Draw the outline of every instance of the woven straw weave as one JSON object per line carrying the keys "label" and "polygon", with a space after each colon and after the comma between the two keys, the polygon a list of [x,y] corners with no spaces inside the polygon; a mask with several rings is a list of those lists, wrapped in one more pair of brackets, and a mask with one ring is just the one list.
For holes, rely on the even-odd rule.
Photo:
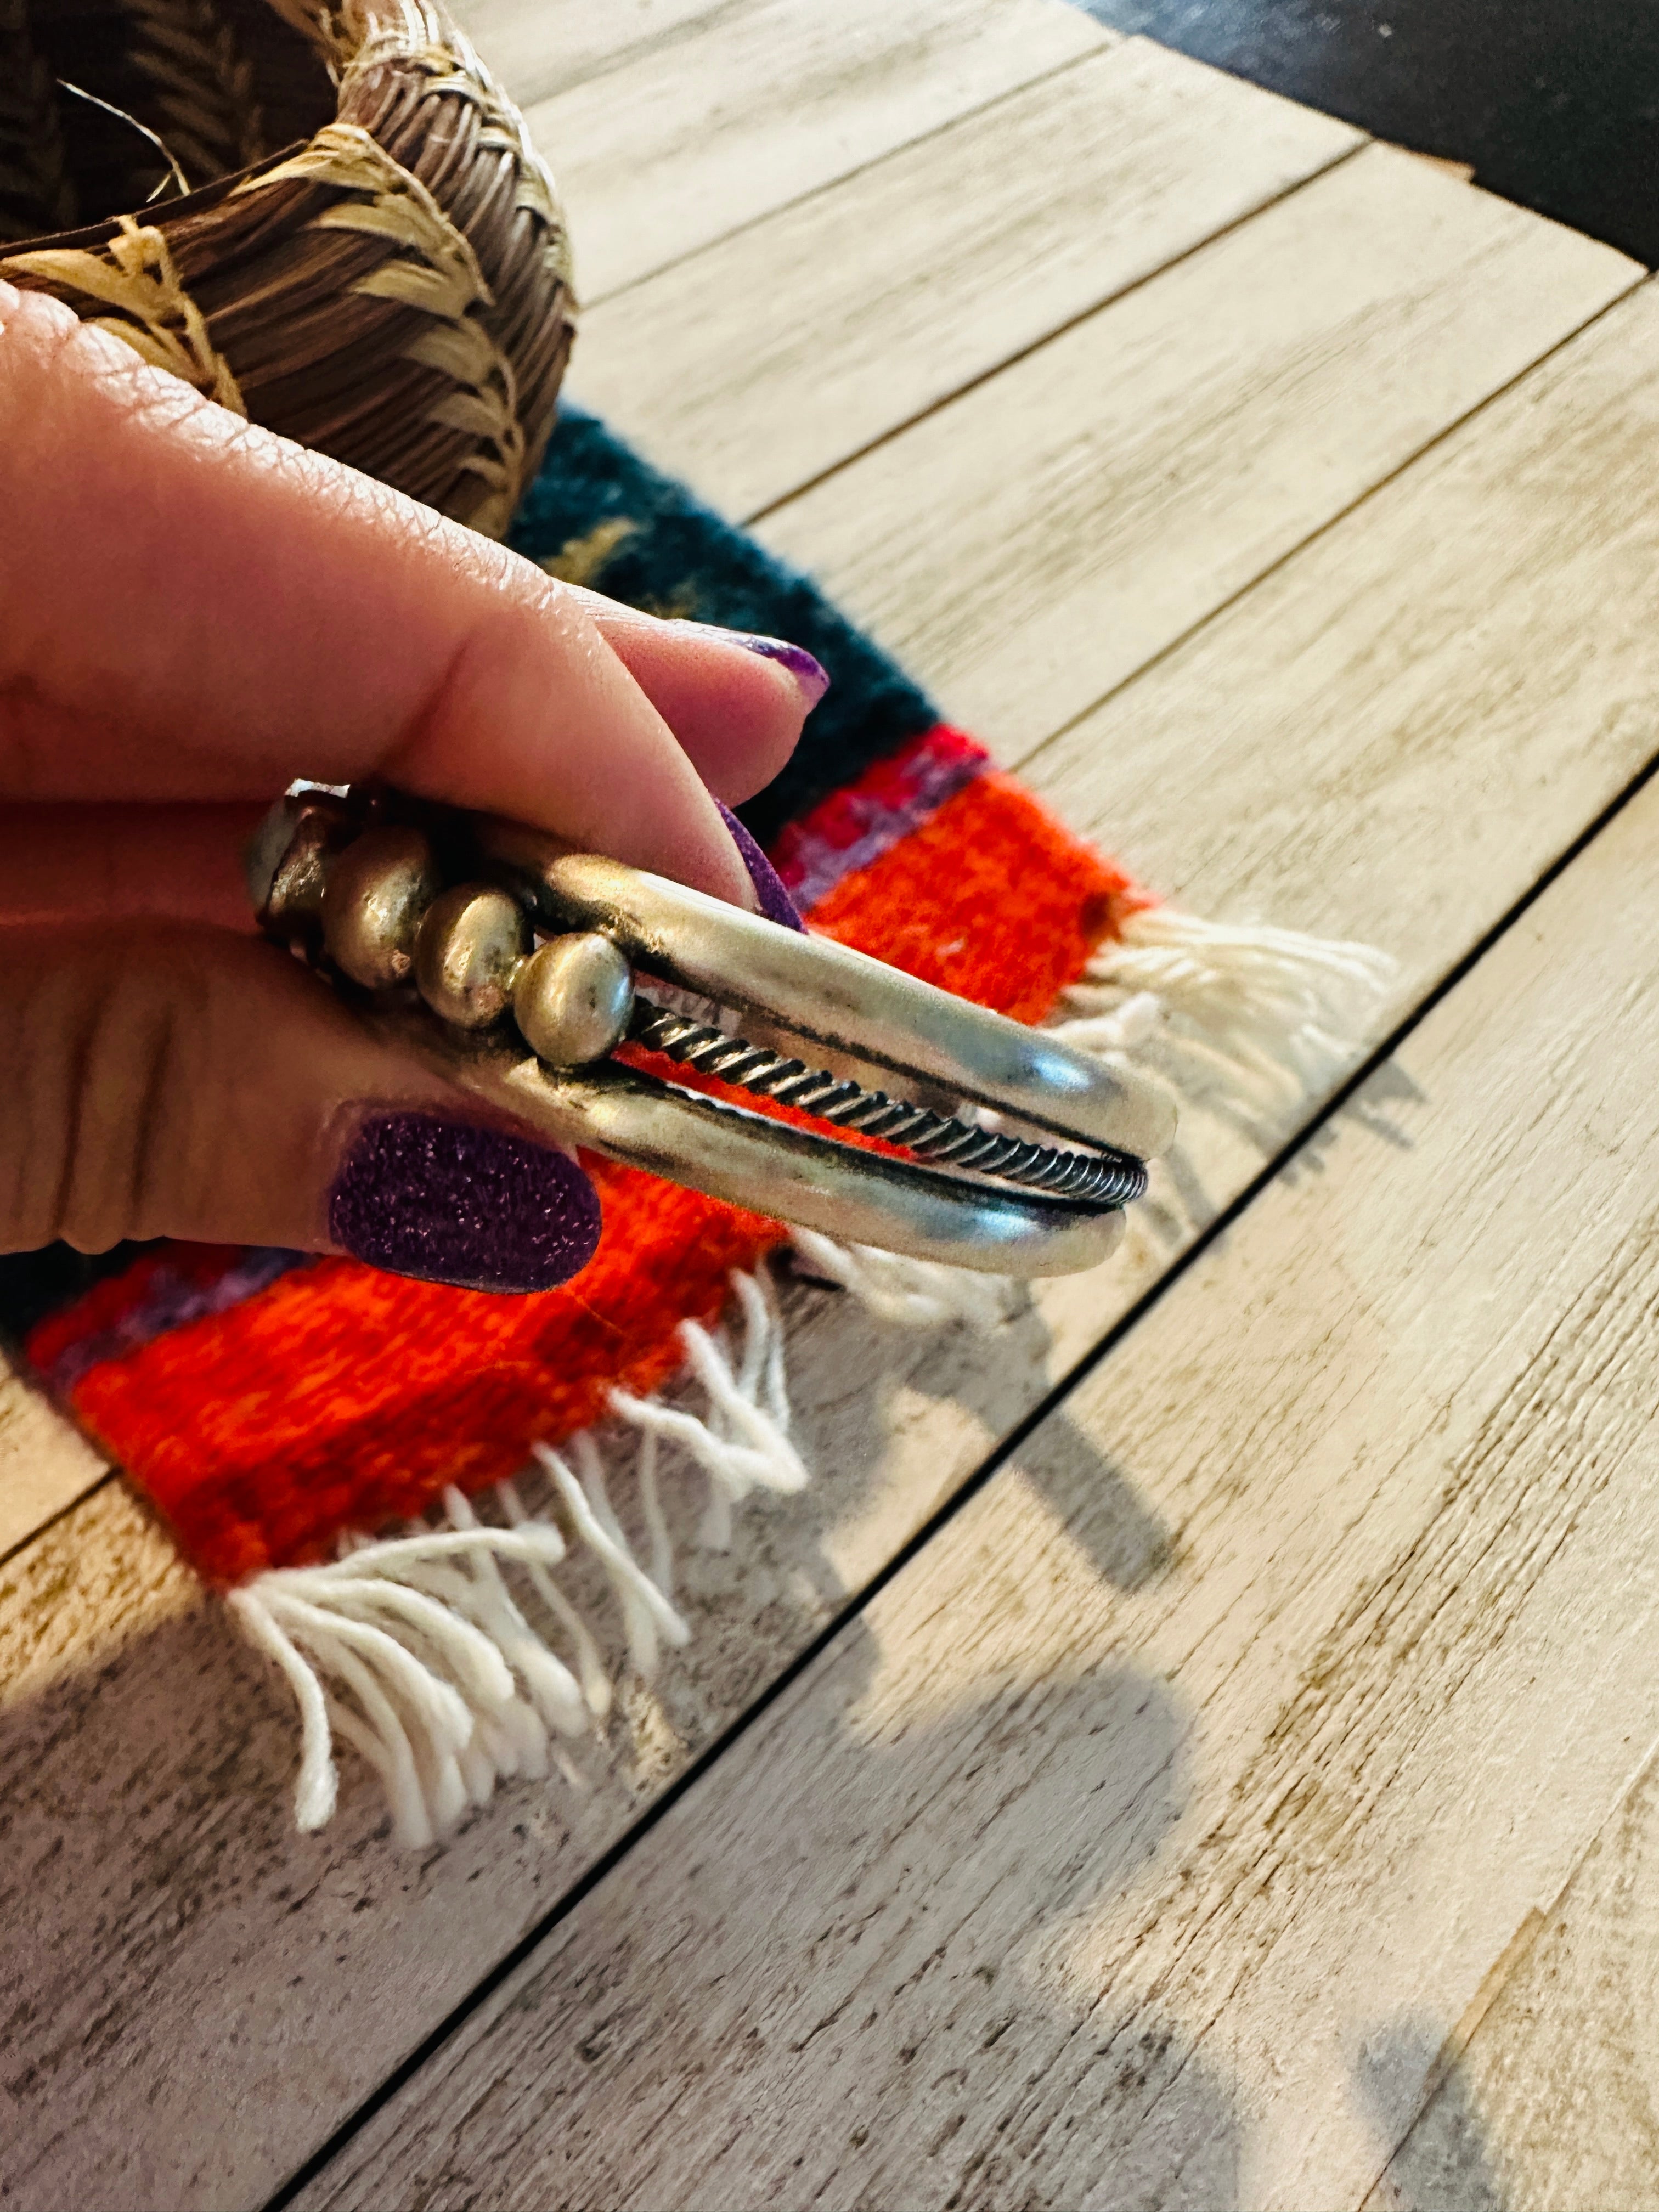
{"label": "woven straw weave", "polygon": [[46,291],[236,412],[326,453],[492,536],[502,532],[544,449],[574,325],[568,241],[551,177],[526,140],[521,118],[457,28],[426,0],[0,0],[0,278]]}

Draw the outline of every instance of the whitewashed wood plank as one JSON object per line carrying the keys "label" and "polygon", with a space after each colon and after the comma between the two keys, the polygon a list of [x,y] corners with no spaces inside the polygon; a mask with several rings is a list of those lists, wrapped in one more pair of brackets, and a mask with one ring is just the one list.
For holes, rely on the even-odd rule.
{"label": "whitewashed wood plank", "polygon": [[14,1366],[5,1354],[0,1352],[0,1557],[4,1555],[108,1476],[109,1463]]}
{"label": "whitewashed wood plank", "polygon": [[556,173],[569,211],[579,295],[590,304],[1009,91],[1109,42],[1106,32],[1063,0],[840,0],[828,9],[805,0],[745,0],[708,18],[694,37],[655,49],[527,111],[532,136]]}
{"label": "whitewashed wood plank", "polygon": [[732,0],[459,0],[451,11],[520,107],[545,100],[647,50],[695,33],[703,21],[732,4]]}
{"label": "whitewashed wood plank", "polygon": [[1659,2164],[1659,2045],[1653,2030],[1659,1996],[1659,1765],[1650,1755],[1551,1911],[1529,1914],[1475,2012],[1434,2060],[1434,2092],[1366,2203],[1365,2212],[1407,2212],[1434,2204],[1480,2212],[1556,2212],[1568,2205],[1618,2212],[1650,2203]]}
{"label": "whitewashed wood plank", "polygon": [[1086,58],[678,264],[588,313],[573,368],[573,391],[669,469],[687,474],[725,512],[741,518],[769,507],[1352,150],[1364,138],[1352,128],[1138,39]]}
{"label": "whitewashed wood plank", "polygon": [[1378,2171],[1378,2106],[1418,2082],[1525,1914],[1553,1896],[1600,1822],[1659,1698],[1658,1214],[1639,1165],[1659,1146],[1659,788],[1650,787],[1411,1038],[1377,1099],[1399,1140],[1351,1131],[1313,1173],[1282,1180],[789,1692],[383,2109],[301,2203],[313,2209],[435,2199],[484,2173],[498,2202],[727,2207],[1354,2203]]}
{"label": "whitewashed wood plank", "polygon": [[798,1437],[819,1474],[806,1496],[746,1521],[732,1556],[697,1553],[690,1540],[704,1501],[702,1484],[671,1489],[669,1515],[690,1554],[675,1595],[693,1626],[695,1663],[669,1669],[656,1692],[630,1682],[607,1745],[582,1756],[594,1786],[580,1796],[559,1782],[511,1790],[442,1851],[408,1857],[391,1850],[376,1787],[348,1764],[341,1814],[320,1838],[293,1832],[294,1717],[282,1692],[124,1485],[101,1488],[0,1567],[0,1772],[27,1779],[0,1796],[0,2022],[10,2063],[0,2080],[0,2139],[9,2203],[50,2212],[66,2200],[119,2203],[136,2170],[148,2202],[221,2212],[261,2204],[404,2056],[830,1616],[848,1586],[883,1560],[1089,1339],[1084,1315],[1059,1342],[1040,1313],[1015,1322],[990,1347],[974,1336],[894,1335],[822,1292],[796,1287],[786,1295]]}
{"label": "whitewashed wood plank", "polygon": [[1495,915],[1523,890],[1652,756],[1659,722],[1659,661],[1641,599],[1659,559],[1659,293],[1648,285],[1143,676],[1027,763],[1024,773],[1065,817],[1101,839],[1148,882],[1201,910],[1328,931],[1334,925],[1399,953],[1416,992],[1439,973],[1429,945],[1455,942],[1468,927],[1472,884]]}
{"label": "whitewashed wood plank", "polygon": [[[22,1991],[1,2133],[17,2203],[107,2198],[137,2160],[170,2205],[259,2203],[768,1681],[1120,1313],[1129,1291],[1117,1276],[1046,1287],[1036,1312],[988,1340],[894,1338],[815,1291],[791,1293],[792,1385],[814,1488],[746,1522],[738,1555],[697,1558],[688,1574],[694,1652],[653,1694],[635,1688],[590,1796],[516,1787],[441,1856],[412,1867],[386,1852],[372,1785],[350,1765],[339,1823],[317,1840],[287,1832],[293,1731],[282,1692],[178,1577],[155,1612],[121,1613],[106,1592],[155,1540],[124,1491],[100,1492],[14,1563],[0,1595],[0,1680],[12,1681],[48,1628],[57,1642],[40,1677],[0,1712],[0,1768],[31,1780],[0,1812],[0,1984]],[[1324,625],[1342,629],[1352,592],[1371,595],[1382,647],[1360,629],[1343,685],[1324,673],[1319,712],[1275,713],[1279,662],[1237,628],[1237,695],[1206,720],[1207,662],[1188,720],[1166,690],[1140,733],[1127,712],[1062,779],[1081,825],[1105,832],[1127,808],[1142,865],[1219,910],[1261,906],[1330,933],[1364,927],[1404,954],[1403,993],[1442,972],[1648,754],[1659,711],[1659,651],[1648,616],[1659,532],[1648,458],[1659,452],[1659,350],[1649,295],[1624,307],[1287,568],[1324,577]],[[1272,837],[1235,818],[1237,788],[1158,804],[1160,777],[1199,739],[1237,778],[1254,763]],[[1169,1529],[1132,1490],[1097,1473],[1125,1581],[1154,1573]],[[1237,1189],[1256,1156],[1191,1116],[1198,1170],[1218,1199]],[[1388,734],[1443,691],[1449,706],[1421,744]],[[1462,837],[1447,863],[1447,823],[1429,801],[1439,787]],[[224,2120],[202,2121],[201,2080],[213,2080]],[[1346,532],[1371,550],[1323,568]],[[701,1498],[672,1508],[689,1529]],[[112,1638],[119,1667],[99,1677]]]}
{"label": "whitewashed wood plank", "polygon": [[1642,276],[1633,262],[1375,145],[789,502],[761,527],[766,543],[807,566],[938,694],[944,709],[1014,763],[1161,652]]}

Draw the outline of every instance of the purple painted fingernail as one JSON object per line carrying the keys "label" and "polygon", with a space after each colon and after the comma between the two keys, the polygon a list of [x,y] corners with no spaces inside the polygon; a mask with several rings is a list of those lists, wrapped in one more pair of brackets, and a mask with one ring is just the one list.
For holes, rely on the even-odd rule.
{"label": "purple painted fingernail", "polygon": [[809,708],[819,702],[830,686],[830,676],[817,659],[805,649],[788,641],[752,634],[729,632],[732,641],[753,653],[774,661],[789,671],[806,698]]}
{"label": "purple painted fingernail", "polygon": [[345,1154],[329,1194],[329,1230],[337,1246],[374,1267],[431,1282],[490,1291],[520,1293],[554,1288],[585,1267],[599,1244],[602,1220],[598,1194],[581,1169],[563,1153],[500,1129],[415,1111],[374,1115],[362,1124]]}
{"label": "purple painted fingernail", "polygon": [[804,933],[805,926],[787,889],[749,830],[729,808],[717,799],[719,809],[754,884],[763,915],[779,925]]}

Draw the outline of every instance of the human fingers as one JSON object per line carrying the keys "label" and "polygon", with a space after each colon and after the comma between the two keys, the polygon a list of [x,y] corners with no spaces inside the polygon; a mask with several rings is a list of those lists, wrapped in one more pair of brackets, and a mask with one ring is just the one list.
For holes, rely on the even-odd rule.
{"label": "human fingers", "polygon": [[160,1237],[349,1253],[384,1269],[476,1288],[516,1292],[549,1288],[583,1267],[599,1241],[600,1210],[593,1187],[571,1157],[483,1114],[436,1073],[380,1042],[307,971],[269,945],[221,930],[146,922],[125,930],[15,927],[0,931],[0,1250],[30,1249],[59,1237],[84,1250],[100,1250],[125,1237]]}
{"label": "human fingers", "polygon": [[250,932],[253,925],[241,857],[263,815],[258,805],[122,804],[0,805],[0,926],[111,923],[165,916]]}
{"label": "human fingers", "polygon": [[[787,641],[715,629],[691,621],[663,621],[584,589],[578,594],[586,611],[696,763],[706,784],[718,798],[733,804],[752,795],[781,770],[793,749],[794,735],[784,738],[770,690],[755,684],[751,668],[757,659],[809,713],[830,688],[828,673],[811,653]],[[739,651],[748,667],[733,657]]]}
{"label": "human fingers", "polygon": [[[429,797],[514,817],[749,905],[748,879],[697,768],[577,594],[508,552],[326,459],[239,421],[46,299],[0,288],[0,494],[9,524],[0,541],[0,798],[234,800],[267,798],[299,774],[337,783],[377,775]],[[693,695],[738,734],[715,778],[725,790],[763,780],[798,734],[806,695],[777,661],[690,629],[653,658],[634,629],[634,653],[683,716]]]}

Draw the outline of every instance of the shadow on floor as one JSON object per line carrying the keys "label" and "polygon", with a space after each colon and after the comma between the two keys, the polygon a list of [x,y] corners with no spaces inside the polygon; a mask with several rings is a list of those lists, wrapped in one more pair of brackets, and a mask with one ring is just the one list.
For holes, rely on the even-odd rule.
{"label": "shadow on floor", "polygon": [[1368,2037],[1357,2071],[1357,2091],[1385,2140],[1398,2146],[1364,2212],[1505,2212],[1509,2201],[1496,2172],[1488,2134],[1460,2065],[1455,2061],[1438,2072],[1437,2085],[1425,2100],[1424,2082],[1435,2080],[1443,2033],[1431,2021],[1405,2017]]}

